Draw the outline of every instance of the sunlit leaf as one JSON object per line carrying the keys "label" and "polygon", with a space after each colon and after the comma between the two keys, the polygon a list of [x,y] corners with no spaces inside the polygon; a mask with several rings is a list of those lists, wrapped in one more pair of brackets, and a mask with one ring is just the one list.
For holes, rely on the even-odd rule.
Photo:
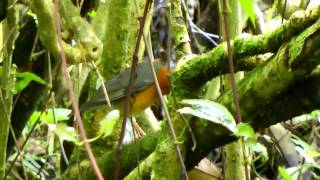
{"label": "sunlit leaf", "polygon": [[68,141],[76,143],[78,142],[78,136],[76,130],[72,127],[67,126],[66,124],[61,123],[56,125],[54,124],[48,124],[49,130],[50,131],[52,131],[58,136],[60,140],[65,141],[65,140]]}
{"label": "sunlit leaf", "polygon": [[[83,145],[84,141],[80,141],[78,140],[79,138],[78,134],[74,127],[67,126],[66,124],[62,123],[58,124],[48,124],[49,131],[53,132],[54,134],[58,136],[61,141],[67,141],[72,142],[76,145],[80,146]],[[99,135],[85,141],[89,143],[96,140],[101,136]]]}
{"label": "sunlit leaf", "polygon": [[[70,109],[60,108],[55,108],[53,114],[53,110],[52,109],[48,109],[46,112],[42,113],[42,115],[40,119],[40,122],[43,124],[53,124],[54,122],[54,114],[57,122],[60,122],[68,120],[71,113],[71,111]],[[39,117],[41,113],[42,112],[36,111],[30,117],[28,123],[32,125]]]}
{"label": "sunlit leaf", "polygon": [[240,123],[236,126],[235,135],[239,137],[250,138],[255,138],[255,134],[253,128],[247,123]]}
{"label": "sunlit leaf", "polygon": [[233,132],[234,132],[236,124],[234,119],[230,112],[222,105],[208,100],[196,99],[186,99],[182,101],[182,103],[187,105],[191,105],[191,107],[185,107],[178,110],[179,113],[184,114],[188,114],[204,119],[208,120],[215,123],[220,124],[226,127]]}
{"label": "sunlit leaf", "polygon": [[[54,108],[54,111],[56,118],[58,122],[66,120],[68,120],[71,113],[72,112],[71,109],[61,108]],[[51,108],[50,110],[52,111],[49,111],[52,115],[53,118],[53,111]]]}
{"label": "sunlit leaf", "polygon": [[93,18],[96,17],[96,13],[97,15],[96,11],[91,11],[87,13],[87,15]]}
{"label": "sunlit leaf", "polygon": [[239,0],[241,6],[247,14],[249,17],[253,25],[255,26],[255,14],[254,10],[255,0]]}
{"label": "sunlit leaf", "polygon": [[120,118],[120,114],[119,110],[113,110],[107,114],[100,123],[100,128],[98,134],[103,136],[104,137],[105,137],[111,134],[116,123],[119,119]]}
{"label": "sunlit leaf", "polygon": [[308,156],[312,158],[316,158],[320,157],[320,152],[315,150],[311,150],[308,152]]}
{"label": "sunlit leaf", "polygon": [[291,175],[287,173],[285,169],[280,166],[278,168],[279,175],[280,174],[284,180],[291,180],[294,179],[290,176]]}
{"label": "sunlit leaf", "polygon": [[47,84],[46,83],[46,82],[38,76],[30,72],[24,72],[22,73],[17,73],[16,76],[17,80],[15,86],[15,93],[19,93],[20,92],[29,85],[30,82],[33,81],[43,85]]}
{"label": "sunlit leaf", "polygon": [[314,117],[318,117],[320,115],[320,111],[318,110],[314,110],[316,111],[313,111],[309,114]]}

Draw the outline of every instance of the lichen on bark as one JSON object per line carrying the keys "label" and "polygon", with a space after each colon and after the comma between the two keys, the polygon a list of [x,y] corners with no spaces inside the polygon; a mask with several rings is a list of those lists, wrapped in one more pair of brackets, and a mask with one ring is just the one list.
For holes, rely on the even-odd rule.
{"label": "lichen on bark", "polygon": [[[78,43],[74,46],[72,46],[68,43],[63,41],[63,49],[66,55],[67,60],[70,64],[97,60],[101,53],[102,47],[101,43],[95,35],[91,26],[85,20],[80,17],[79,9],[74,6],[70,1],[60,1],[60,6],[61,12],[60,17],[66,21],[61,21],[66,23],[68,28],[74,32],[74,37],[71,37]],[[34,13],[36,14],[38,23],[39,35],[41,41],[46,48],[54,55],[56,59],[59,59],[59,51],[57,43],[56,26],[54,20],[54,11],[52,2],[43,0],[37,1],[28,1],[26,2]]]}

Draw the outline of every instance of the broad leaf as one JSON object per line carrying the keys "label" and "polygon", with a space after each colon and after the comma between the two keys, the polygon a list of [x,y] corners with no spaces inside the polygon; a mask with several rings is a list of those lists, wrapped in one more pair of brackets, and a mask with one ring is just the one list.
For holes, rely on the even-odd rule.
{"label": "broad leaf", "polygon": [[91,11],[86,14],[92,18],[96,17],[96,13],[97,15],[96,11],[91,10],[93,11]]}
{"label": "broad leaf", "polygon": [[239,137],[250,138],[254,138],[255,140],[255,134],[253,128],[247,123],[239,123],[236,127],[235,135]]}
{"label": "broad leaf", "polygon": [[29,85],[30,82],[33,81],[43,85],[47,84],[46,83],[46,82],[38,76],[30,72],[24,72],[22,73],[18,73],[16,74],[17,80],[15,86],[15,93],[19,93],[20,92]]}
{"label": "broad leaf", "polygon": [[315,150],[310,150],[307,155],[312,158],[319,158],[320,156],[320,152]]}
{"label": "broad leaf", "polygon": [[287,173],[285,169],[280,166],[278,168],[279,175],[280,174],[284,180],[291,180],[294,179],[290,176],[291,175]]}
{"label": "broad leaf", "polygon": [[66,124],[61,123],[56,125],[54,124],[48,124],[49,130],[49,131],[53,131],[59,138],[60,140],[64,141],[64,140],[76,143],[78,143],[78,136],[76,130],[72,127],[67,126]]}
{"label": "broad leaf", "polygon": [[105,137],[111,134],[116,123],[119,119],[120,118],[120,114],[119,110],[113,110],[107,114],[100,123],[100,128],[98,134],[104,137]]}
{"label": "broad leaf", "polygon": [[[55,115],[57,122],[60,122],[65,121],[69,119],[69,115],[71,114],[71,110],[70,109],[60,108],[55,108],[53,114],[53,111],[52,109],[48,109],[47,112],[42,113],[42,115],[40,119],[41,124],[53,124],[54,122],[54,116],[52,115]],[[42,112],[36,111],[30,117],[28,121],[28,123],[32,125],[39,117],[41,113]]]}
{"label": "broad leaf", "polygon": [[[49,132],[53,132],[54,134],[58,136],[61,141],[68,141],[72,142],[76,145],[80,146],[83,145],[84,141],[80,141],[78,140],[79,138],[78,134],[74,127],[67,126],[67,125],[63,123],[58,123],[60,124],[48,124],[49,130]],[[90,139],[88,139],[85,141],[89,143],[96,140],[101,136],[99,135]]]}
{"label": "broad leaf", "polygon": [[222,105],[208,100],[196,99],[186,99],[181,102],[184,104],[191,105],[191,107],[185,107],[178,110],[179,113],[184,114],[188,114],[204,119],[208,120],[215,123],[220,124],[226,127],[233,132],[234,132],[236,126],[235,121],[233,117],[229,111]]}
{"label": "broad leaf", "polygon": [[255,14],[254,10],[255,0],[239,0],[241,6],[247,14],[249,17],[253,25],[255,26]]}

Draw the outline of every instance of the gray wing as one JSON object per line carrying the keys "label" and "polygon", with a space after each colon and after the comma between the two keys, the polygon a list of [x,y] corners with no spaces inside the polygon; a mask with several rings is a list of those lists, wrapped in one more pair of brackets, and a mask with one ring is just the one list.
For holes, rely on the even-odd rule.
{"label": "gray wing", "polygon": [[[110,101],[113,102],[118,100],[124,97],[125,96],[125,92],[129,82],[131,69],[127,69],[107,82],[106,87]],[[132,93],[135,93],[142,90],[151,85],[154,84],[154,81],[151,69],[150,70],[149,63],[146,62],[138,64],[136,71],[136,77],[137,75],[135,82],[133,86]],[[100,87],[95,95],[88,101],[81,106],[80,110],[83,111],[89,109],[107,104],[107,102],[104,95],[102,87]],[[154,63],[154,64],[156,71],[160,68],[160,63]]]}

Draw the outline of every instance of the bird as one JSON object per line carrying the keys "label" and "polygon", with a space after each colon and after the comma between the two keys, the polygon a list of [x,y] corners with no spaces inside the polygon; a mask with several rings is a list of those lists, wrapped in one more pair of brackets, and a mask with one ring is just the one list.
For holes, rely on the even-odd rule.
{"label": "bird", "polygon": [[[149,62],[142,62],[137,65],[136,70],[136,75],[134,83],[131,90],[132,94],[130,100],[131,106],[129,114],[133,115],[143,111],[145,109],[155,103],[159,98],[152,71]],[[130,77],[130,73],[131,69],[129,68],[114,77],[110,80],[105,83],[105,85],[112,108],[107,107],[107,102],[102,86],[98,89],[96,94],[88,101],[81,105],[80,110],[81,112],[98,109],[102,107],[110,110],[114,109],[118,109],[122,114],[126,97],[126,90],[128,86]],[[159,61],[154,61],[153,63],[156,73],[160,88],[163,95],[170,93],[169,82],[169,77],[170,69]]]}

